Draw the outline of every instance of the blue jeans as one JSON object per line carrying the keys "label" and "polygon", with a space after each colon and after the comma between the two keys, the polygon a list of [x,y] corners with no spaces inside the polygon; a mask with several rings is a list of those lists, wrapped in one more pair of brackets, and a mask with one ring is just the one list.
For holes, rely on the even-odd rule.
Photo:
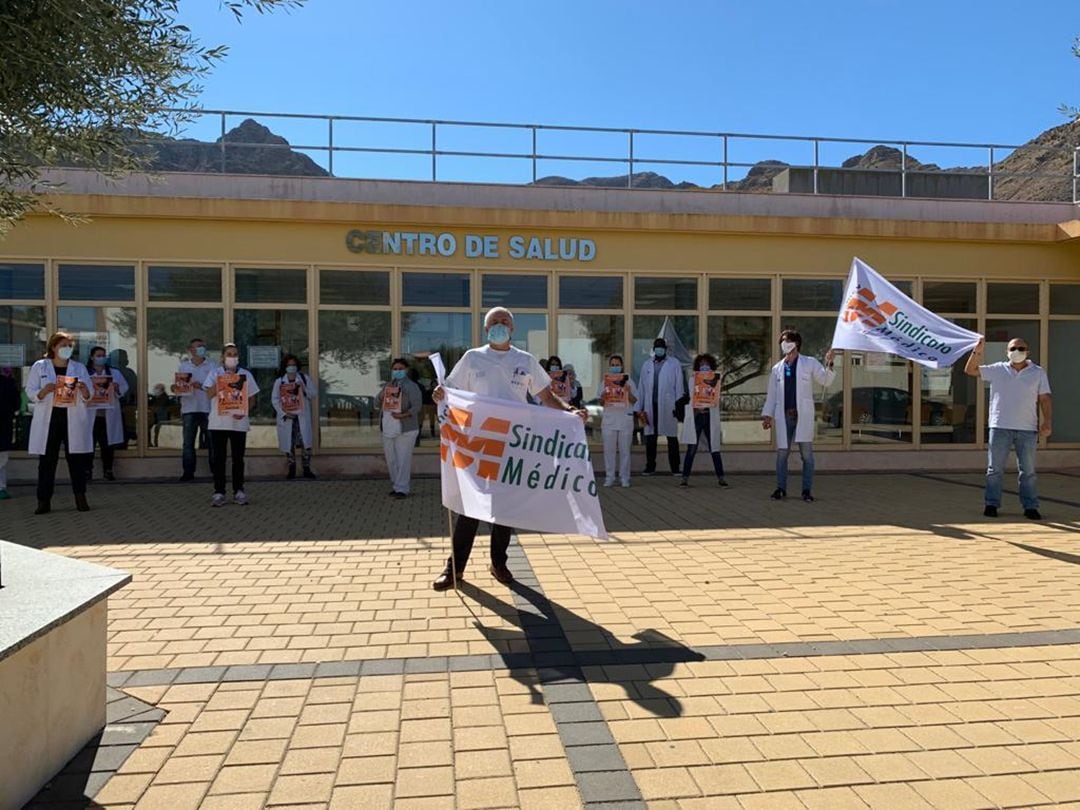
{"label": "blue jeans", "polygon": [[209,451],[209,462],[212,468],[213,460],[213,447],[208,441],[208,413],[190,412],[182,415],[182,469],[185,476],[194,475],[196,467],[196,438],[199,448],[207,447]]}
{"label": "blue jeans", "polygon": [[987,481],[985,493],[985,505],[999,507],[1001,503],[1002,482],[1009,451],[1015,449],[1019,471],[1018,481],[1020,501],[1024,509],[1038,509],[1039,503],[1036,488],[1037,478],[1035,464],[1035,456],[1038,432],[997,428],[990,428],[988,458]]}
{"label": "blue jeans", "polygon": [[[777,488],[787,491],[788,460],[795,434],[798,417],[790,416],[786,420],[787,448],[778,448],[776,463]],[[797,442],[802,461],[802,489],[809,492],[812,488],[814,467],[813,447],[811,442]]]}

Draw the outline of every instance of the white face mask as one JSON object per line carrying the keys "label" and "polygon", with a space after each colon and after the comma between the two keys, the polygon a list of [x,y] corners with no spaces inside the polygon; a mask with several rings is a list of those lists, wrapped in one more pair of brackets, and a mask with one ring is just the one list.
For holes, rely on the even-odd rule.
{"label": "white face mask", "polygon": [[1024,362],[1028,356],[1027,350],[1013,349],[1007,352],[1008,357],[1010,362],[1016,364]]}
{"label": "white face mask", "polygon": [[782,352],[785,356],[789,354],[797,348],[797,344],[793,342],[789,341],[782,341],[780,345]]}
{"label": "white face mask", "polygon": [[224,364],[226,368],[233,369],[237,368],[239,357],[226,357],[224,360]]}

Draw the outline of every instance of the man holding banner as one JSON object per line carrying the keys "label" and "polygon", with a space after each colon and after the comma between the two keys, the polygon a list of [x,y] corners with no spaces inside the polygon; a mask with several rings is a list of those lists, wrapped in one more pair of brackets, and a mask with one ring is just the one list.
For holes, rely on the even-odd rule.
{"label": "man holding banner", "polygon": [[[442,574],[432,583],[435,591],[445,591],[460,581],[472,550],[480,518],[492,523],[490,543],[491,573],[498,582],[509,585],[515,579],[506,565],[511,534],[510,519],[517,527],[553,530],[581,530],[605,537],[583,429],[588,411],[575,409],[551,392],[549,375],[533,355],[510,345],[515,323],[511,311],[498,306],[487,313],[484,322],[487,344],[467,351],[447,378],[433,391],[433,399],[446,407],[442,428],[443,502],[459,514],[452,537],[453,551]],[[529,394],[546,407],[566,413],[545,417],[542,410],[526,405]]]}

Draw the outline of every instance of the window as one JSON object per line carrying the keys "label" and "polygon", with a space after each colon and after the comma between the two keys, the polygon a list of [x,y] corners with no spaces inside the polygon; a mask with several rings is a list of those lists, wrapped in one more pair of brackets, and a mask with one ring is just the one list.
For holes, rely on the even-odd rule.
{"label": "window", "polygon": [[335,311],[319,312],[319,418],[320,442],[322,447],[382,447],[378,413],[374,405],[380,386],[389,376],[391,341],[391,313],[387,311]]}
{"label": "window", "polygon": [[559,308],[564,309],[623,309],[623,277],[574,276],[563,276],[559,278]]}
{"label": "window", "polygon": [[60,300],[79,301],[135,301],[135,274],[133,265],[60,264],[59,269],[59,296]]}
{"label": "window", "polygon": [[1050,315],[1080,315],[1080,284],[1050,284]]}
{"label": "window", "polygon": [[[633,326],[632,354],[629,365],[635,378],[639,375],[641,368],[652,353],[653,343],[662,330],[665,317],[670,317],[671,324],[676,334],[691,357],[698,351],[699,343],[698,317],[694,315],[634,315]],[[674,346],[669,345],[668,351],[674,354]]]}
{"label": "window", "polygon": [[320,303],[332,305],[359,305],[388,306],[390,302],[390,275],[389,271],[373,272],[369,271],[327,270],[319,270],[320,290]]}
{"label": "window", "polygon": [[769,311],[771,307],[771,279],[745,279],[711,278],[709,282],[709,310],[750,310]]}
{"label": "window", "polygon": [[472,345],[472,316],[467,313],[441,312],[402,312],[401,317],[402,334],[400,346],[402,354],[415,360],[420,377],[426,380],[434,379],[434,370],[426,361],[431,354],[439,352],[448,373],[460,358]]}
{"label": "window", "polygon": [[236,302],[241,303],[305,303],[307,299],[306,294],[307,271],[302,269],[283,269],[237,268],[235,272],[235,286]]}
{"label": "window", "polygon": [[[921,440],[923,444],[962,444],[975,442],[976,434],[975,423],[978,381],[964,372],[966,358],[961,358],[946,369],[932,369],[920,366],[922,392],[920,412]],[[976,319],[954,319],[957,325],[976,332],[978,328]]]}
{"label": "window", "polygon": [[247,446],[263,448],[277,447],[276,416],[271,401],[272,385],[281,372],[281,362],[286,353],[298,356],[304,372],[308,371],[309,334],[308,327],[308,311],[304,309],[239,309],[234,312],[234,340],[240,352],[240,365],[251,372],[260,390],[251,409],[251,427]]}
{"label": "window", "polygon": [[1039,310],[1039,284],[987,283],[987,313],[1026,314],[1037,314]]}
{"label": "window", "polygon": [[470,275],[459,273],[415,273],[409,272],[402,275],[402,300],[404,306],[429,307],[470,307]]}
{"label": "window", "polygon": [[521,308],[546,309],[548,304],[547,276],[520,276],[485,274],[482,280],[482,307],[486,310],[498,305],[512,309]]}
{"label": "window", "polygon": [[660,310],[695,310],[697,306],[697,296],[698,282],[695,278],[651,277],[634,277],[634,305],[635,309]]}
{"label": "window", "polygon": [[223,311],[219,308],[182,308],[152,307],[147,310],[147,392],[152,391],[158,383],[164,386],[167,400],[154,402],[148,412],[150,447],[177,449],[182,448],[182,423],[179,399],[169,392],[181,359],[187,359],[190,341],[195,338],[202,338],[206,344],[208,361],[218,364],[224,340],[223,333]]}
{"label": "window", "polygon": [[825,311],[837,312],[840,308],[844,282],[836,280],[784,279],[782,283],[783,303],[783,310]]}
{"label": "window", "polygon": [[565,365],[574,365],[576,378],[582,387],[583,398],[589,412],[587,431],[592,439],[599,440],[602,411],[598,398],[609,355],[614,353],[622,354],[624,342],[624,319],[623,315],[577,314],[559,314],[558,319],[558,331],[557,354]]}
{"label": "window", "polygon": [[221,278],[221,268],[215,267],[150,266],[148,270],[148,292],[150,302],[187,302],[191,301],[220,302],[222,297]]}
{"label": "window", "polygon": [[0,263],[0,299],[19,300],[44,299],[44,267],[40,264]]}
{"label": "window", "polygon": [[721,373],[721,402],[724,444],[750,444],[767,442],[770,435],[761,429],[761,413],[766,397],[773,344],[771,316],[739,316],[709,316],[707,350],[717,357]]}
{"label": "window", "polygon": [[928,309],[936,313],[975,313],[977,304],[976,291],[976,284],[972,282],[923,281],[922,303]]}
{"label": "window", "polygon": [[89,361],[90,352],[96,345],[106,349],[109,365],[123,376],[130,390],[120,400],[124,425],[125,443],[136,441],[138,436],[138,405],[140,397],[147,397],[148,390],[142,383],[138,374],[139,350],[136,309],[132,307],[109,307],[60,305],[57,309],[57,325],[59,329],[71,333],[74,338],[74,358],[85,364]]}
{"label": "window", "polygon": [[[0,368],[11,368],[14,380],[20,391],[25,381],[30,365],[44,355],[46,337],[45,332],[45,309],[39,306],[0,305]],[[20,403],[14,416],[13,433],[13,449],[25,451],[27,447],[31,417],[30,411],[24,396],[20,394]]]}
{"label": "window", "polygon": [[[850,433],[852,444],[868,444],[883,445],[913,442],[912,363],[894,355],[876,352],[850,353],[851,370]],[[827,399],[824,420],[834,429],[843,427],[843,394],[838,392]]]}
{"label": "window", "polygon": [[1080,352],[1076,351],[1080,343],[1080,320],[1050,321],[1049,327],[1050,371],[1050,381],[1053,399],[1053,431],[1049,442],[1080,442]]}

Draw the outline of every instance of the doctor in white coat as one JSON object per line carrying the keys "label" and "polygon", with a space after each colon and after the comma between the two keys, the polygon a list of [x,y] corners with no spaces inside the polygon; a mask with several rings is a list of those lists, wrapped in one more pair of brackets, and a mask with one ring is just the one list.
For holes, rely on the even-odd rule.
{"label": "doctor in white coat", "polygon": [[93,416],[90,455],[87,461],[87,481],[92,479],[94,446],[100,446],[104,476],[105,480],[114,480],[113,466],[114,456],[114,447],[125,444],[124,428],[120,400],[130,390],[127,381],[119,371],[109,366],[106,350],[102,347],[96,345],[90,352],[90,373],[92,377],[107,377],[111,378],[110,404],[92,407]]}
{"label": "doctor in white coat", "polygon": [[[286,355],[283,365],[284,373],[275,381],[272,391],[272,404],[276,413],[277,431],[280,450],[286,454],[288,464],[287,479],[296,479],[296,464],[295,449],[299,446],[302,451],[302,474],[305,479],[316,479],[311,467],[312,445],[312,427],[311,402],[315,393],[315,387],[310,377],[301,371],[298,358],[293,355]],[[300,408],[298,413],[287,413],[282,405],[281,392],[282,385],[299,384]]]}
{"label": "doctor in white coat", "polygon": [[[86,496],[87,478],[86,474],[87,456],[93,449],[91,441],[92,413],[87,406],[91,393],[91,381],[86,367],[71,358],[73,351],[73,338],[66,333],[57,332],[49,338],[45,357],[34,363],[28,374],[24,388],[33,411],[27,452],[39,456],[37,491],[38,504],[35,514],[44,514],[50,512],[55,483],[55,476],[61,445],[65,447],[68,470],[78,511],[90,511]],[[59,376],[75,378],[75,395],[72,405],[54,407],[55,392]]]}
{"label": "doctor in white coat", "polygon": [[824,367],[815,357],[800,355],[802,337],[796,330],[786,329],[780,335],[781,360],[771,369],[766,401],[762,411],[763,429],[768,430],[776,426],[777,456],[776,463],[777,487],[771,497],[777,501],[786,497],[789,454],[791,443],[798,444],[802,461],[802,499],[808,502],[813,501],[812,491],[814,460],[812,443],[815,436],[816,424],[813,386],[815,382],[825,387],[829,387],[835,378],[833,367],[834,352],[831,348],[826,354]]}
{"label": "doctor in white coat", "polygon": [[638,400],[634,407],[635,412],[642,414],[644,425],[646,464],[642,474],[647,476],[655,474],[658,436],[666,436],[669,465],[672,475],[679,475],[679,449],[678,442],[679,424],[675,413],[677,401],[684,396],[684,383],[681,365],[676,359],[667,356],[667,344],[663,338],[657,338],[654,342],[652,358],[641,368],[638,385]]}

